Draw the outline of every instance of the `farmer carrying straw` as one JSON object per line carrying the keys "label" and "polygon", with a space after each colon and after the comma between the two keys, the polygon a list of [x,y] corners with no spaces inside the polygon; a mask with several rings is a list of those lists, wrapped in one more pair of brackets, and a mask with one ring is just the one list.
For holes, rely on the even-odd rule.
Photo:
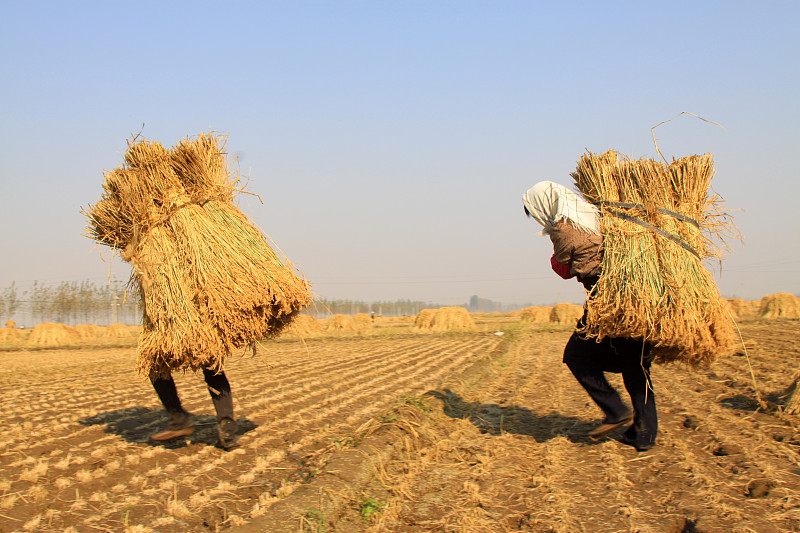
{"label": "farmer carrying straw", "polygon": [[[641,339],[605,336],[599,343],[579,332],[586,318],[584,314],[565,347],[563,361],[605,415],[600,425],[588,433],[589,438],[599,439],[621,426],[633,422],[623,435],[622,442],[633,446],[640,452],[654,447],[658,428],[656,405],[650,375],[650,344]],[[543,228],[540,234],[550,236],[554,249],[551,264],[552,269],[564,279],[576,278],[590,292],[602,273],[603,244],[598,209],[562,185],[544,180],[528,190],[523,196],[525,214],[540,223]],[[625,405],[619,394],[606,379],[604,372],[621,373],[633,409]]]}
{"label": "farmer carrying straw", "polygon": [[285,259],[274,252],[265,238],[233,201],[241,190],[237,177],[231,175],[222,140],[211,133],[181,140],[173,149],[166,149],[159,143],[136,138],[129,143],[122,166],[105,174],[102,199],[83,213],[89,218],[89,237],[116,250],[134,268],[130,285],[140,295],[143,306],[143,332],[138,342],[137,365],[140,374],[149,378],[170,418],[165,429],[151,436],[158,442],[192,434],[192,416],[182,407],[172,375],[172,371],[202,371],[218,417],[218,446],[226,450],[236,446],[237,430],[230,384],[223,370],[224,360],[236,350],[252,347],[257,340],[276,336],[312,298],[308,284]]}

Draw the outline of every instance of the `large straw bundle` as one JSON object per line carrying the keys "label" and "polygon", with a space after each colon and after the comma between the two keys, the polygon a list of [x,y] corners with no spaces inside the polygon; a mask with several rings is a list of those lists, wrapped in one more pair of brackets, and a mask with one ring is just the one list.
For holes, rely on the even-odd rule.
{"label": "large straw bundle", "polygon": [[359,313],[354,315],[353,316],[353,320],[357,325],[358,329],[371,329],[373,326],[373,321],[369,314],[363,313]]}
{"label": "large straw bundle", "polygon": [[16,322],[13,320],[9,320],[5,322],[5,327],[8,328],[12,329],[16,327]]}
{"label": "large straw bundle", "polygon": [[729,353],[735,341],[732,320],[722,301],[712,276],[703,264],[701,259],[720,256],[720,250],[713,240],[733,233],[734,228],[721,208],[721,198],[708,195],[714,162],[710,154],[683,158],[668,165],[646,159],[635,161],[619,157],[613,150],[599,156],[589,153],[579,160],[577,171],[572,174],[578,189],[588,201],[600,207],[602,232],[604,241],[603,273],[588,298],[587,322],[583,331],[591,337],[620,336],[644,339],[656,345],[653,355],[660,361],[680,360],[695,365],[709,362],[721,353]]}
{"label": "large straw bundle", "polygon": [[776,293],[776,294],[764,296],[761,300],[759,314],[761,318],[765,319],[788,318],[795,319],[800,317],[800,299],[792,294],[788,293]]}
{"label": "large straw bundle", "polygon": [[249,345],[256,339],[274,336],[311,300],[308,284],[274,252],[263,235],[234,204],[239,179],[230,174],[223,144],[217,136],[202,134],[193,139],[184,139],[169,151],[158,143],[143,140],[130,142],[122,166],[105,175],[103,198],[88,210],[90,236],[99,242],[117,249],[134,268],[133,283],[140,290],[143,303],[143,332],[139,341],[137,365],[140,371],[151,375],[168,373],[171,369],[221,369],[224,358],[234,349]]}
{"label": "large straw bundle", "polygon": [[574,326],[584,313],[583,307],[575,304],[565,303],[559,303],[552,307],[549,316],[549,320],[550,322],[562,325],[566,324]]}

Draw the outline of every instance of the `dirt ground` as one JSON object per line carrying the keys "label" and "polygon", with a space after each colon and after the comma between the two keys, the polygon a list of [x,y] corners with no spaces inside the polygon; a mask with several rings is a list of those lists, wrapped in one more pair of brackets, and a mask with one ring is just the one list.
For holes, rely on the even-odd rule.
{"label": "dirt ground", "polygon": [[800,531],[800,419],[780,410],[800,364],[800,323],[796,320],[741,323],[746,351],[701,370],[655,366],[653,374],[660,419],[658,446],[644,453],[619,443],[620,431],[597,443],[584,437],[601,416],[560,360],[569,327],[528,326],[494,317],[475,333],[418,335],[394,331],[386,335],[276,341],[264,346],[258,357],[237,358],[227,365],[242,433],[241,447],[228,453],[215,448],[213,407],[200,375],[175,376],[184,405],[196,415],[196,433],[187,439],[156,445],[147,437],[167,421],[150,386],[134,374],[135,347],[1,351],[4,418],[0,438],[0,531],[271,532],[656,532],[660,533]]}

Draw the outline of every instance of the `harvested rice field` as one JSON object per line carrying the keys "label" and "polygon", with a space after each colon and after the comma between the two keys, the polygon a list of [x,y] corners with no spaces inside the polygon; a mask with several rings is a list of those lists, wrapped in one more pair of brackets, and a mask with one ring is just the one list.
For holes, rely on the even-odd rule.
{"label": "harvested rice field", "polygon": [[654,366],[653,376],[660,417],[659,445],[643,453],[618,442],[621,430],[596,443],[584,436],[598,421],[599,413],[560,360],[571,327],[526,322],[510,317],[477,317],[474,331],[415,334],[412,322],[364,334],[279,339],[265,344],[256,357],[235,358],[226,364],[242,433],[241,447],[227,453],[215,447],[214,410],[201,376],[175,375],[184,405],[196,415],[196,432],[186,439],[157,444],[147,438],[167,421],[151,386],[135,375],[135,344],[6,349],[0,351],[3,421],[0,436],[0,531],[211,532],[539,532],[768,533],[800,530],[800,418],[781,412],[800,364],[800,323],[796,320],[751,321],[739,324],[748,350],[698,371],[676,366]]}

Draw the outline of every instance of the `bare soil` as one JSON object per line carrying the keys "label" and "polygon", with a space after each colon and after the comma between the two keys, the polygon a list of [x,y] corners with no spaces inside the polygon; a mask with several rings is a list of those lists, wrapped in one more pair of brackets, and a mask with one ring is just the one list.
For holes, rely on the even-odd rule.
{"label": "bare soil", "polygon": [[188,438],[156,445],[148,437],[167,421],[150,384],[134,375],[134,347],[1,351],[4,418],[0,438],[0,531],[178,531],[451,532],[771,532],[800,531],[800,418],[781,412],[800,365],[800,321],[745,322],[741,328],[747,351],[700,370],[658,365],[653,372],[660,419],[658,446],[642,453],[619,442],[620,431],[597,443],[584,437],[601,415],[559,359],[571,329],[565,327],[526,326],[492,317],[492,323],[473,333],[424,335],[400,333],[354,337],[275,341],[265,345],[258,357],[239,357],[227,364],[241,429],[241,447],[228,453],[216,448],[214,409],[200,375],[175,375],[184,406],[196,415],[196,432]]}

